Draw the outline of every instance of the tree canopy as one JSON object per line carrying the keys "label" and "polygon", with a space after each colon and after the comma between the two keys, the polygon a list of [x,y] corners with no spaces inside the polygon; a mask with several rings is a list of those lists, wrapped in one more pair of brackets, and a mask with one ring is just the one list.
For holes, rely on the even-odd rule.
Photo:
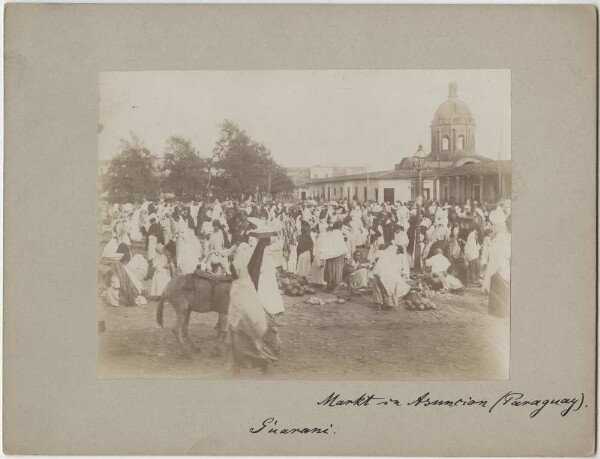
{"label": "tree canopy", "polygon": [[107,192],[108,199],[113,202],[133,202],[149,198],[155,198],[158,194],[159,181],[156,173],[155,158],[140,139],[133,132],[130,139],[121,139],[120,150],[119,154],[111,159],[107,172],[101,177],[101,185],[102,191]]}
{"label": "tree canopy", "polygon": [[167,139],[164,155],[163,163],[161,169],[164,175],[161,183],[163,192],[169,192],[181,197],[193,197],[206,191],[206,187],[208,176],[207,161],[199,155],[199,153],[193,146],[190,140],[177,136],[172,136]]}
{"label": "tree canopy", "polygon": [[176,135],[170,136],[166,142],[163,156],[160,160],[147,149],[142,141],[133,132],[130,139],[121,139],[120,152],[110,162],[107,172],[101,178],[101,187],[110,202],[134,202],[146,199],[156,199],[161,192],[172,193],[179,198],[193,199],[208,192],[209,188],[218,195],[235,196],[254,194],[258,191],[275,194],[292,191],[294,186],[284,167],[275,162],[267,146],[253,140],[246,132],[230,120],[225,120],[220,126],[220,135],[210,158],[203,158],[190,140]]}
{"label": "tree canopy", "polygon": [[258,186],[259,191],[275,193],[293,190],[293,183],[286,173],[284,168],[274,161],[269,150],[262,144],[252,140],[247,133],[230,120],[225,120],[220,127],[220,137],[213,151],[217,160],[216,165],[219,185],[222,190],[232,193],[254,194]]}

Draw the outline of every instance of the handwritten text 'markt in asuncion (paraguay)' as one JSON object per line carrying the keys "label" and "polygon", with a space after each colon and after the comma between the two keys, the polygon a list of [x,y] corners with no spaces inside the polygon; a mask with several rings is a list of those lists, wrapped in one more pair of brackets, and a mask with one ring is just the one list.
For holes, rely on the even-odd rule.
{"label": "handwritten text 'markt in asuncion (paraguay)'", "polygon": [[530,398],[519,392],[510,391],[495,399],[479,399],[469,396],[452,399],[441,399],[433,396],[428,392],[412,400],[402,400],[365,393],[356,398],[344,398],[334,391],[316,404],[329,407],[354,406],[358,407],[379,406],[401,406],[410,408],[421,407],[433,407],[466,408],[470,407],[487,409],[489,414],[507,408],[520,408],[529,409],[529,418],[534,418],[547,407],[560,407],[560,415],[564,416],[579,411],[584,405],[584,393],[579,397],[535,398]]}

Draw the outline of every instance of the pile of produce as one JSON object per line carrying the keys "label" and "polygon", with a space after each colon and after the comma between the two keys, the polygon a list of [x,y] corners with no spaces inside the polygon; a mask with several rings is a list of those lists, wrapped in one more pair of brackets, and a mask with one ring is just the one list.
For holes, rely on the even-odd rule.
{"label": "pile of produce", "polygon": [[404,298],[406,306],[408,310],[416,310],[420,311],[427,310],[434,310],[438,309],[435,303],[424,295],[420,295],[417,292],[411,291]]}
{"label": "pile of produce", "polygon": [[277,273],[277,280],[279,288],[281,294],[284,294],[290,296],[302,296],[305,294],[312,294],[316,293],[315,290],[308,286],[308,281],[303,277],[297,275],[286,273]]}

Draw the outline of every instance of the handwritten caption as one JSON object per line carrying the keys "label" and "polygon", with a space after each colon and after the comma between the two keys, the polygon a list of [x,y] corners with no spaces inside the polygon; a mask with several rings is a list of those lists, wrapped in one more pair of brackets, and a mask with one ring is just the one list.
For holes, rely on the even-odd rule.
{"label": "handwritten caption", "polygon": [[[492,414],[502,410],[515,409],[521,409],[528,413],[529,418],[535,418],[544,411],[557,410],[562,417],[578,412],[580,409],[589,407],[585,402],[585,395],[548,398],[529,397],[520,392],[509,391],[497,398],[489,399],[481,399],[470,396],[454,398],[438,398],[427,392],[413,399],[404,400],[368,393],[353,397],[343,397],[335,391],[318,401],[316,405],[329,408],[352,407],[400,407],[426,409],[445,409],[449,408],[466,409],[485,409],[488,414]],[[280,424],[278,419],[270,417],[250,427],[249,432],[253,434],[261,434],[292,435],[296,434],[307,435],[335,435],[334,424],[323,426],[293,426]]]}
{"label": "handwritten caption", "polygon": [[411,408],[443,407],[452,408],[485,408],[489,414],[508,408],[514,409],[519,408],[529,410],[529,418],[535,418],[547,407],[559,407],[560,415],[564,417],[571,413],[579,411],[584,405],[585,397],[583,393],[575,397],[537,398],[527,397],[524,393],[510,391],[495,399],[478,399],[471,396],[446,399],[436,397],[427,392],[414,399],[404,400],[364,393],[358,397],[344,398],[337,392],[333,392],[317,403],[317,405],[329,407],[354,406],[359,407],[380,406],[401,406]]}

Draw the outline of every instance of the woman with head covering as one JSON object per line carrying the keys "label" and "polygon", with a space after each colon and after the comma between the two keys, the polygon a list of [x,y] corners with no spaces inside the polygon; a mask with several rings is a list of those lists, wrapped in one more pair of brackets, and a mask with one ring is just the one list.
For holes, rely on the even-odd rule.
{"label": "woman with head covering", "polygon": [[482,244],[480,264],[481,266],[482,274],[480,274],[480,277],[483,278],[485,277],[485,273],[489,260],[489,252],[494,234],[492,229],[486,229],[484,232],[484,236]]}
{"label": "woman with head covering", "polygon": [[505,202],[500,200],[497,204],[496,209],[491,211],[488,217],[494,228],[494,233],[507,233],[508,231],[506,223],[507,216],[505,210]]}
{"label": "woman with head covering", "polygon": [[399,248],[395,245],[390,245],[379,257],[371,274],[373,281],[373,291],[374,301],[379,309],[389,309],[398,305],[398,301],[410,291],[410,287],[406,281],[409,275],[409,269],[404,260],[403,254],[398,253]]}
{"label": "woman with head covering", "polygon": [[324,275],[325,260],[323,258],[323,253],[325,249],[327,231],[327,227],[325,223],[316,225],[316,237],[313,250],[313,261],[311,269],[310,279],[311,283],[323,286],[325,284]]}
{"label": "woman with head covering", "polygon": [[282,254],[283,260],[283,269],[289,272],[295,272],[297,260],[297,241],[299,232],[296,226],[295,219],[292,215],[284,212],[284,219],[282,232],[283,242]]}
{"label": "woman with head covering", "polygon": [[106,302],[111,306],[132,306],[146,304],[146,300],[142,295],[142,286],[141,282],[147,272],[148,264],[144,257],[139,254],[135,255],[129,261],[129,251],[127,247],[127,253],[124,254],[120,261],[114,263],[110,284],[105,291],[103,295]]}
{"label": "woman with head covering", "polygon": [[489,293],[489,313],[501,317],[507,317],[510,313],[510,267],[511,253],[510,234],[502,232],[493,235],[492,243],[490,247],[489,261],[482,288],[484,293]]}
{"label": "woman with head covering", "polygon": [[460,228],[458,224],[452,226],[450,238],[449,247],[450,255],[449,259],[456,259],[460,257],[461,249],[459,242],[459,236]]}
{"label": "woman with head covering", "polygon": [[229,365],[236,374],[241,368],[258,367],[265,373],[268,369],[270,364],[276,361],[281,345],[274,323],[268,316],[265,311],[257,290],[264,251],[268,244],[269,237],[258,239],[252,236],[252,243],[255,247],[241,239],[233,261],[233,267],[236,277],[231,286],[227,328],[228,357]]}
{"label": "woman with head covering", "polygon": [[160,243],[157,243],[155,249],[156,254],[152,260],[152,264],[154,272],[152,279],[150,294],[151,297],[156,297],[161,296],[167,283],[168,283],[171,278],[168,259],[166,255],[164,246]]}
{"label": "woman with head covering", "polygon": [[202,247],[193,230],[188,225],[184,218],[178,213],[177,208],[173,215],[174,226],[177,232],[174,235],[176,242],[177,266],[181,274],[188,274],[194,272],[202,256]]}
{"label": "woman with head covering", "polygon": [[368,285],[368,277],[369,273],[368,269],[370,262],[365,262],[362,258],[362,254],[360,251],[356,251],[351,259],[347,259],[344,270],[347,284],[354,289],[366,288]]}
{"label": "woman with head covering", "polygon": [[296,273],[297,274],[304,277],[309,277],[311,273],[313,257],[313,241],[310,234],[310,226],[308,222],[303,220],[301,224],[301,233],[298,239],[298,244],[297,249],[298,259]]}
{"label": "woman with head covering", "polygon": [[265,310],[269,315],[274,316],[285,311],[283,299],[279,291],[276,275],[276,263],[273,255],[276,248],[271,247],[271,237],[275,236],[274,232],[255,233],[250,233],[251,238],[258,238],[258,243],[248,266],[249,271],[258,293],[260,299]]}
{"label": "woman with head covering", "polygon": [[332,291],[342,283],[344,260],[347,254],[347,246],[341,230],[342,226],[342,222],[336,221],[333,225],[333,229],[328,236],[326,247],[324,247],[324,251],[323,258],[327,261],[325,262],[324,277],[329,290]]}
{"label": "woman with head covering", "polygon": [[212,221],[213,231],[210,235],[208,243],[208,251],[203,263],[211,265],[211,270],[214,271],[214,267],[221,267],[226,274],[231,274],[230,265],[228,258],[230,251],[230,244],[228,236],[220,221],[216,219]]}
{"label": "woman with head covering", "polygon": [[129,234],[131,241],[135,242],[139,242],[143,240],[143,236],[141,230],[141,209],[136,209],[133,213],[129,222],[130,226]]}
{"label": "woman with head covering", "polygon": [[160,224],[157,222],[155,217],[150,219],[150,225],[147,234],[147,255],[149,260],[152,260],[156,254],[155,250],[156,244],[165,244],[164,232]]}
{"label": "woman with head covering", "polygon": [[384,239],[384,231],[382,226],[378,217],[374,217],[371,224],[369,232],[370,238],[369,236],[370,248],[368,255],[368,260],[372,262],[375,258],[375,254],[377,253],[379,245],[385,244]]}
{"label": "woman with head covering", "polygon": [[467,261],[467,286],[479,287],[480,265],[480,247],[477,236],[477,232],[474,228],[469,234],[464,248],[466,263]]}
{"label": "woman with head covering", "polygon": [[350,213],[350,220],[349,225],[352,230],[354,240],[353,241],[353,246],[356,248],[364,245],[366,241],[366,235],[367,233],[364,227],[362,219],[362,213],[358,204],[354,204],[351,212]]}

